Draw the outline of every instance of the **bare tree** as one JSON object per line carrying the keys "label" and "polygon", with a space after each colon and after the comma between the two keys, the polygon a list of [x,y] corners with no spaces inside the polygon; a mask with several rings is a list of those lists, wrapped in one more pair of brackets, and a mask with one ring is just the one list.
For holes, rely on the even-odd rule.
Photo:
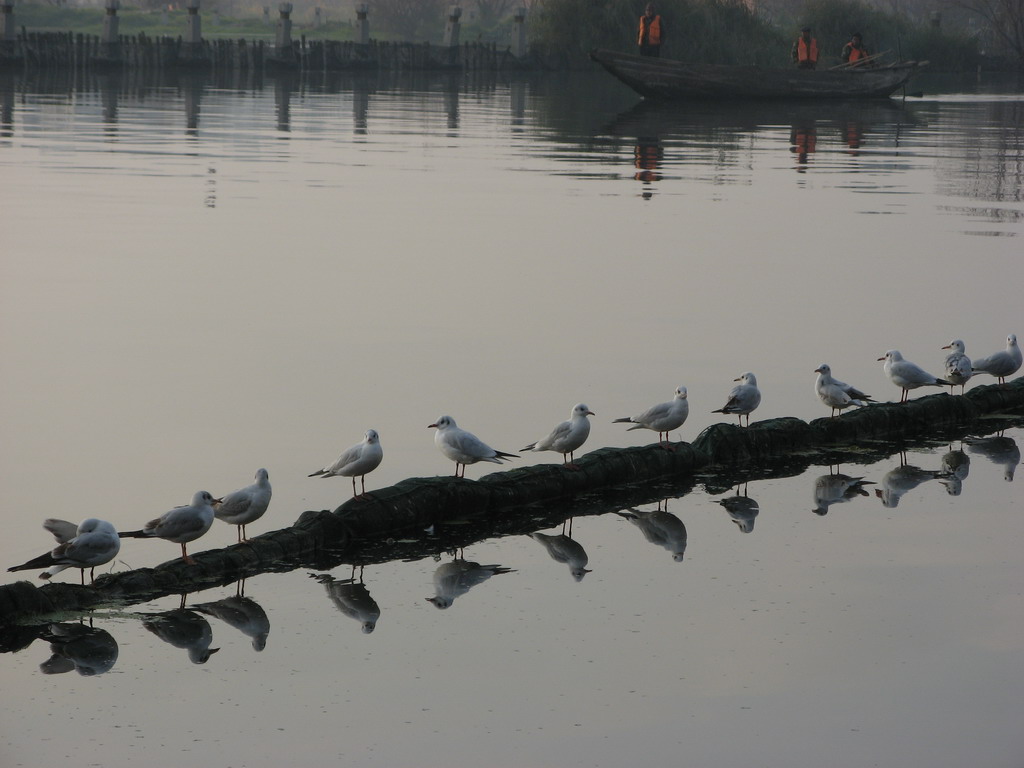
{"label": "bare tree", "polygon": [[413,41],[432,38],[435,30],[443,27],[444,14],[447,4],[442,0],[373,0],[371,7],[373,23],[379,22],[396,40]]}
{"label": "bare tree", "polygon": [[496,25],[505,15],[511,11],[513,7],[526,4],[520,0],[474,0],[481,25],[485,28],[490,28]]}
{"label": "bare tree", "polygon": [[1024,66],[1024,0],[949,0],[950,6],[980,18],[996,40],[1015,56],[1020,64]]}

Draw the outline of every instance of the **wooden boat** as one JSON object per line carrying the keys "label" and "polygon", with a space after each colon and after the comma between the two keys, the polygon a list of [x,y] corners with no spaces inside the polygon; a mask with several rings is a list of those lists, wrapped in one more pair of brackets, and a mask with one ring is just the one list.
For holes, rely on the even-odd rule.
{"label": "wooden boat", "polygon": [[909,61],[889,66],[840,69],[810,70],[767,68],[752,66],[689,64],[673,60],[596,49],[590,52],[590,57],[618,79],[646,98],[665,100],[707,99],[839,99],[886,98],[906,83],[924,63]]}

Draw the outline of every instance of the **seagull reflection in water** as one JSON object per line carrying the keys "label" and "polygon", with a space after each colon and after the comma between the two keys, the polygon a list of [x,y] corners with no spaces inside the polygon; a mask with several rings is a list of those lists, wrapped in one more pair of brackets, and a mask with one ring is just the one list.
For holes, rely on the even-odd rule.
{"label": "seagull reflection in water", "polygon": [[211,626],[205,618],[191,610],[180,608],[161,613],[147,614],[143,622],[143,626],[162,640],[177,648],[185,649],[191,662],[195,664],[205,664],[212,654],[217,652],[219,648],[209,648],[213,638]]}
{"label": "seagull reflection in water", "polygon": [[875,484],[871,481],[866,481],[861,477],[852,477],[838,472],[817,477],[814,482],[813,494],[815,507],[812,511],[820,516],[826,515],[830,506],[850,501],[858,496],[870,496],[864,485]]}
{"label": "seagull reflection in water", "polygon": [[235,595],[217,601],[193,605],[191,610],[216,618],[250,638],[253,649],[258,652],[263,651],[266,645],[270,629],[269,619],[265,611],[258,603],[242,594],[241,581],[238,591]]}
{"label": "seagull reflection in water", "polygon": [[1021,463],[1021,452],[1014,439],[1000,435],[979,438],[967,438],[963,441],[970,453],[983,456],[992,462],[1004,468],[1004,481],[1013,482],[1016,467]]}
{"label": "seagull reflection in water", "polygon": [[439,609],[445,609],[451,606],[455,599],[465,594],[473,587],[479,585],[493,576],[516,572],[514,570],[495,564],[483,565],[479,563],[462,559],[457,559],[451,562],[440,565],[433,574],[433,580],[436,596],[424,598]]}
{"label": "seagull reflection in water", "polygon": [[74,670],[83,676],[93,676],[109,672],[118,659],[119,647],[114,637],[104,630],[73,623],[52,623],[40,633],[40,637],[50,643],[51,657],[40,665],[40,670],[45,674],[60,674]]}
{"label": "seagull reflection in water", "polygon": [[649,543],[659,546],[671,553],[674,561],[682,563],[687,543],[687,533],[684,523],[675,515],[667,511],[667,499],[659,503],[656,510],[643,510],[631,508],[616,513],[637,527]]}
{"label": "seagull reflection in water", "polygon": [[875,494],[886,508],[896,508],[904,494],[928,481],[943,478],[947,475],[942,470],[925,470],[910,464],[905,463],[901,453],[901,464],[884,475],[880,483],[881,487],[875,490]]}
{"label": "seagull reflection in water", "polygon": [[544,546],[551,558],[557,562],[568,564],[571,575],[579,583],[590,570],[586,568],[588,561],[588,556],[581,544],[571,538],[572,518],[568,518],[562,525],[562,532],[556,535],[552,535],[536,532],[528,534],[530,538]]}
{"label": "seagull reflection in water", "polygon": [[738,484],[735,495],[718,501],[726,510],[741,532],[748,533],[753,531],[755,519],[759,513],[759,506],[756,501],[748,496],[746,482],[742,486],[742,494]]}
{"label": "seagull reflection in water", "polygon": [[967,478],[970,468],[970,457],[962,450],[951,450],[941,458],[941,470],[944,475],[938,479],[946,488],[948,494],[952,496],[959,496],[962,491],[963,481]]}
{"label": "seagull reflection in water", "polygon": [[323,584],[329,597],[336,607],[342,614],[359,622],[361,626],[361,631],[365,634],[372,633],[380,616],[380,609],[363,582],[361,572],[359,582],[355,582],[353,566],[353,577],[346,580],[337,580],[329,574],[310,574],[310,577]]}

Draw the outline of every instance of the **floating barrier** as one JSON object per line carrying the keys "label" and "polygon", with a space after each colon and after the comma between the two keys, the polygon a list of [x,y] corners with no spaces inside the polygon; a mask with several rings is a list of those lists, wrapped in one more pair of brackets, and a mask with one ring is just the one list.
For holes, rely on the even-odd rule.
{"label": "floating barrier", "polygon": [[908,448],[942,444],[970,435],[981,435],[1024,423],[1024,377],[1007,384],[977,387],[960,396],[939,393],[902,404],[876,404],[840,416],[807,422],[794,418],[769,419],[744,428],[725,422],[708,427],[690,444],[597,449],[577,459],[575,471],[558,464],[538,465],[489,474],[476,481],[452,477],[414,478],[370,493],[365,500],[349,500],[334,510],[307,511],[289,528],[268,532],[243,543],[194,555],[195,566],[178,559],[156,567],[102,575],[91,586],[52,582],[39,587],[26,581],[0,587],[0,625],[26,624],[54,614],[80,613],[101,606],[136,604],[171,595],[182,595],[228,584],[262,573],[291,571],[297,568],[329,569],[343,564],[360,565],[426,557],[496,536],[524,534],[558,525],[570,517],[604,514],[685,494],[700,480],[711,489],[724,490],[749,479],[796,476],[815,463],[871,463]]}

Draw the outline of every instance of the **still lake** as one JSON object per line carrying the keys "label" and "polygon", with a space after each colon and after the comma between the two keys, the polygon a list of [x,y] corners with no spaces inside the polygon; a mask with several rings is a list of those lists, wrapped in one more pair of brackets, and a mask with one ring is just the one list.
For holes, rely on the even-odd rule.
{"label": "still lake", "polygon": [[[883,401],[900,397],[876,361],[890,348],[940,374],[946,343],[960,337],[975,358],[1003,348],[1007,333],[1024,334],[1024,95],[993,82],[918,80],[923,97],[871,105],[650,105],[599,74],[514,79],[427,77],[229,84],[103,78],[74,83],[0,78],[0,321],[2,565],[17,565],[51,547],[41,519],[98,517],[130,530],[205,489],[220,496],[268,468],[274,502],[249,535],[290,525],[303,510],[333,508],[350,497],[349,480],[306,478],[374,427],[386,452],[367,489],[454,471],[426,427],[444,413],[505,452],[541,438],[580,401],[596,413],[587,449],[652,443],[653,434],[612,423],[689,388],[690,418],[671,438],[689,441],[714,422],[737,375],[755,371],[764,399],[752,419],[828,416],[812,389],[818,364]],[[1024,470],[1015,478],[1024,428],[911,450],[907,460],[933,475],[898,485],[899,457],[841,468],[874,484],[831,509],[814,496],[827,467],[747,484],[759,511],[731,514],[719,502],[734,492],[702,485],[639,511],[667,510],[688,532],[682,560],[619,514],[576,518],[571,536],[587,550],[589,572],[579,582],[533,538],[504,536],[467,547],[466,560],[509,569],[475,585],[444,611],[431,605],[434,572],[452,556],[368,566],[361,577],[380,614],[372,634],[344,614],[308,569],[248,579],[245,605],[270,631],[256,639],[216,616],[193,613],[194,648],[176,647],[143,626],[147,615],[177,609],[178,598],[96,614],[85,622],[105,650],[100,663],[52,655],[47,637],[0,658],[2,765],[180,766],[525,766],[1018,767],[1024,759],[1024,560]],[[110,571],[156,565],[177,555],[177,544],[127,539]],[[219,522],[190,552],[234,543],[235,529]],[[189,596],[188,605],[232,600],[234,587]],[[518,464],[562,461],[548,453],[523,455]],[[933,476],[958,455],[958,474]],[[499,469],[477,463],[467,479]]]}

